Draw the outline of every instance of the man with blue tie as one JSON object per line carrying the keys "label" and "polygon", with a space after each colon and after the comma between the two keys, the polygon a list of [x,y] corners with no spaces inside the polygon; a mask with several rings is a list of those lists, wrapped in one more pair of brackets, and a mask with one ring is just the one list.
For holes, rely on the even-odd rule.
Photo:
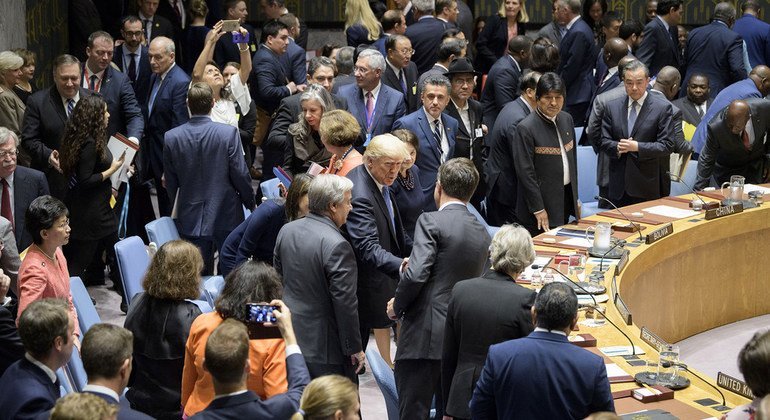
{"label": "man with blue tie", "polygon": [[397,120],[394,125],[394,129],[404,128],[412,131],[419,139],[420,149],[415,163],[420,169],[421,182],[426,199],[426,211],[436,210],[435,203],[432,199],[439,166],[454,156],[455,138],[459,124],[456,119],[443,113],[450,99],[451,84],[446,76],[440,75],[427,77],[420,88],[421,92],[422,108]]}
{"label": "man with blue tie", "polygon": [[146,118],[147,124],[141,147],[143,151],[143,160],[142,165],[146,179],[154,179],[160,216],[171,216],[171,204],[162,178],[163,174],[163,138],[166,132],[187,122],[189,115],[186,104],[187,91],[190,81],[189,77],[175,62],[175,46],[173,41],[166,37],[158,37],[151,42],[149,52],[150,61],[153,74],[150,81],[151,89],[146,104]]}

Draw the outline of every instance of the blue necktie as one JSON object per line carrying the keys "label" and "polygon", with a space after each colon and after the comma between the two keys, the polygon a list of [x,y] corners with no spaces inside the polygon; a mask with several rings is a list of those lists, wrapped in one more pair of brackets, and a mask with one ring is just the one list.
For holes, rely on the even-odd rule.
{"label": "blue necktie", "polygon": [[409,94],[407,92],[407,88],[404,76],[404,73],[402,69],[399,73],[399,79],[402,89],[402,90],[405,95]]}
{"label": "blue necktie", "polygon": [[633,101],[631,105],[631,109],[629,113],[628,120],[628,134],[630,135],[633,130],[638,115],[636,109],[638,105],[637,101]]}
{"label": "blue necktie", "polygon": [[67,116],[68,118],[72,116],[71,115],[73,111],[75,106],[75,102],[74,99],[68,99],[67,102]]}
{"label": "blue necktie", "polygon": [[384,185],[382,188],[382,192],[386,205],[389,215],[390,222],[392,227],[394,231],[396,230],[395,225],[395,221],[392,201],[390,196],[389,187]]}
{"label": "blue necktie", "polygon": [[151,114],[153,109],[154,103],[155,100],[161,84],[161,79],[159,76],[156,80],[152,90],[148,109],[150,114]]}

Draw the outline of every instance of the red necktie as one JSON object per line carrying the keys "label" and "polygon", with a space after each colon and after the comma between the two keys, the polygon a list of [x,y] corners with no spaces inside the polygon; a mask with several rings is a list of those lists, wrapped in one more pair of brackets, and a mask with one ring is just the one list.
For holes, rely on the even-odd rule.
{"label": "red necktie", "polygon": [[9,186],[6,179],[2,178],[0,182],[2,182],[2,202],[0,206],[0,216],[4,217],[10,221],[13,228],[14,222],[13,215],[11,206],[10,191]]}
{"label": "red necktie", "polygon": [[742,138],[743,144],[746,150],[750,150],[751,146],[750,142],[749,141],[749,136],[747,131],[745,129],[742,134]]}

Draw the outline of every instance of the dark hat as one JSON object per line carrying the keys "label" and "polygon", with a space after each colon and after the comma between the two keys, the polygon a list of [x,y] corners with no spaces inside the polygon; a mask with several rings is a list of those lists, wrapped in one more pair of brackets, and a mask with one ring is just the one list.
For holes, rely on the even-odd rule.
{"label": "dark hat", "polygon": [[443,74],[449,78],[454,74],[471,73],[475,75],[479,77],[480,73],[474,70],[471,60],[466,57],[454,58],[448,67],[448,71]]}

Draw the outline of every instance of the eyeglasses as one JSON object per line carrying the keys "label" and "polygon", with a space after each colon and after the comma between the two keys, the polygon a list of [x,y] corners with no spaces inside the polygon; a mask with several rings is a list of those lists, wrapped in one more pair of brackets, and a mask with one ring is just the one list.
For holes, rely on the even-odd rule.
{"label": "eyeglasses", "polygon": [[401,49],[403,50],[398,50],[400,53],[406,56],[410,56],[414,55],[416,51],[413,49]]}
{"label": "eyeglasses", "polygon": [[364,74],[365,74],[372,70],[364,67],[360,67],[356,66],[355,68],[354,66],[354,73],[359,73],[363,75]]}
{"label": "eyeglasses", "polygon": [[12,150],[4,151],[0,150],[0,159],[4,159],[7,156],[15,157],[18,153],[18,149],[16,149]]}
{"label": "eyeglasses", "polygon": [[123,31],[123,34],[126,38],[131,37],[140,37],[145,33],[142,31],[137,31],[133,32]]}

